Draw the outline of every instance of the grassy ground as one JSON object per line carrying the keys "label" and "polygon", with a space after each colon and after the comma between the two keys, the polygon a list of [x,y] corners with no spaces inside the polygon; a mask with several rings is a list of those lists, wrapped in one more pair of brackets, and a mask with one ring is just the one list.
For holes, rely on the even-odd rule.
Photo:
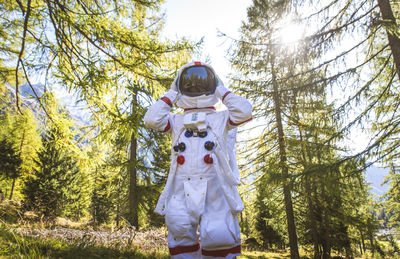
{"label": "grassy ground", "polygon": [[[148,229],[144,231],[136,231],[125,226],[117,229],[108,226],[94,227],[86,222],[73,222],[60,218],[50,224],[37,220],[31,215],[26,214],[22,216],[18,209],[19,205],[12,201],[2,201],[0,205],[0,258],[114,258],[169,258],[166,237],[167,232],[165,228]],[[396,249],[390,241],[381,239],[377,240],[379,252],[373,255],[369,252],[357,258],[369,259],[390,258],[400,259]],[[290,258],[289,250],[285,250],[273,252],[257,251],[247,251],[246,247],[242,247],[242,255],[238,259],[270,258],[274,259],[281,258]],[[302,247],[299,251],[302,259],[312,258],[311,248],[308,253]],[[338,254],[331,254],[337,258],[345,258]]]}
{"label": "grassy ground", "polygon": [[270,252],[252,251],[242,251],[242,256],[239,256],[238,259],[256,259],[254,258],[261,259],[267,258],[270,259],[289,258],[290,258],[290,254],[289,251],[285,252],[284,251],[280,252]]}
{"label": "grassy ground", "polygon": [[15,233],[9,230],[3,225],[0,229],[0,257],[3,258],[79,258],[140,258],[170,258],[166,252],[149,252],[143,253],[134,247],[128,248],[114,247],[108,247],[96,245],[88,245],[85,243],[67,243],[66,241],[54,239],[43,239],[32,237],[23,236]]}
{"label": "grassy ground", "polygon": [[[90,239],[78,235],[73,229],[63,228],[63,237],[47,235],[44,231],[57,232],[57,229],[41,229],[36,226],[31,226],[31,228],[16,228],[15,225],[2,224],[0,227],[0,258],[93,258],[154,258],[158,259],[169,258],[169,256],[166,245],[155,242],[157,235],[162,236],[159,232],[155,233],[138,238],[139,232],[132,243],[127,243],[125,238],[122,243],[116,241],[110,236],[106,236],[106,232],[97,231]],[[289,251],[266,252],[262,251],[247,251],[245,247],[238,259],[255,259],[270,258],[274,259],[283,258],[290,258]],[[395,254],[389,257],[380,257],[377,253],[373,256],[365,256],[356,258],[400,258]],[[308,256],[301,250],[301,258],[313,258]],[[68,233],[76,236],[75,238],[71,238]],[[98,236],[104,236],[100,239],[93,239]],[[344,258],[337,255],[335,258]],[[92,232],[84,232],[88,235]],[[121,232],[116,232],[118,236]],[[152,246],[147,246],[148,242]]]}
{"label": "grassy ground", "polygon": [[[125,246],[121,247],[108,247],[101,245],[91,245],[84,242],[77,242],[75,239],[73,242],[69,242],[59,239],[36,237],[27,236],[16,233],[16,231],[10,230],[8,226],[3,224],[0,228],[0,257],[3,258],[74,258],[154,258],[160,259],[169,258],[169,254],[166,250],[162,251],[144,251],[140,250],[136,247],[129,247]],[[274,253],[270,252],[250,251],[243,251],[242,255],[237,259],[270,258],[290,258],[289,252],[278,252]]]}

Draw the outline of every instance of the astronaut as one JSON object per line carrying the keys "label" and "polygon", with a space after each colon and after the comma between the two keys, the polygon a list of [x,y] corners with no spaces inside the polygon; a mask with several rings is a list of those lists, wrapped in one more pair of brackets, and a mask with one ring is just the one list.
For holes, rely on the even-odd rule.
{"label": "astronaut", "polygon": [[[236,162],[236,151],[235,147],[236,127],[252,119],[252,106],[245,98],[235,95],[226,88],[210,66],[201,62],[193,62],[185,65],[180,69],[169,91],[159,100],[149,108],[144,118],[145,125],[158,131],[170,132],[172,136],[171,166],[165,187],[159,198],[155,212],[165,216],[168,233],[167,237],[170,254],[172,259],[189,258],[233,258],[241,254],[241,245],[240,232],[237,215],[244,207],[236,187],[240,183],[238,170]],[[175,104],[184,109],[184,114],[176,114],[170,113],[171,107]],[[220,98],[227,110],[217,111],[214,107]]]}

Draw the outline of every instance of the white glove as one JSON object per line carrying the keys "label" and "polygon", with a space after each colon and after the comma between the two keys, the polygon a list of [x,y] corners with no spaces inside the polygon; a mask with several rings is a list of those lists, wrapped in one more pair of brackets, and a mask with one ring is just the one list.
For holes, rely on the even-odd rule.
{"label": "white glove", "polygon": [[220,99],[222,99],[222,98],[225,94],[225,93],[229,91],[230,90],[226,88],[223,83],[221,79],[216,75],[217,87],[216,86],[215,96]]}
{"label": "white glove", "polygon": [[178,88],[177,84],[178,74],[173,81],[170,87],[170,90],[166,92],[164,96],[169,98],[172,103],[174,104],[177,100],[179,97]]}

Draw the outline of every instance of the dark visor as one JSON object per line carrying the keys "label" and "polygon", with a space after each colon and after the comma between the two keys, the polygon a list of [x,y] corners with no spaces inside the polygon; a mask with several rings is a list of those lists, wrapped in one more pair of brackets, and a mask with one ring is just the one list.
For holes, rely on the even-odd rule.
{"label": "dark visor", "polygon": [[205,94],[205,95],[214,94],[216,87],[216,79],[215,75],[212,70],[207,67],[203,66],[194,66],[184,69],[180,75],[179,84],[179,89],[182,94],[193,97],[198,96]]}

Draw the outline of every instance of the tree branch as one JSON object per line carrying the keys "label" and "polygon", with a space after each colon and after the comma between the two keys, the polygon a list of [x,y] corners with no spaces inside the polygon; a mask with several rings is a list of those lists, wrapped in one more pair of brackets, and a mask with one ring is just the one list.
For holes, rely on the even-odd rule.
{"label": "tree branch", "polygon": [[[16,80],[16,103],[17,109],[21,115],[22,113],[23,115],[21,108],[20,110],[19,101],[19,81],[18,74],[19,66],[22,62],[22,57],[24,52],[25,46],[26,34],[28,26],[29,17],[31,12],[31,0],[28,0],[26,14],[24,20],[24,24],[22,40],[21,47],[19,54],[15,72]],[[18,1],[20,5],[21,10],[23,13],[25,12],[23,7],[21,3]]]}

